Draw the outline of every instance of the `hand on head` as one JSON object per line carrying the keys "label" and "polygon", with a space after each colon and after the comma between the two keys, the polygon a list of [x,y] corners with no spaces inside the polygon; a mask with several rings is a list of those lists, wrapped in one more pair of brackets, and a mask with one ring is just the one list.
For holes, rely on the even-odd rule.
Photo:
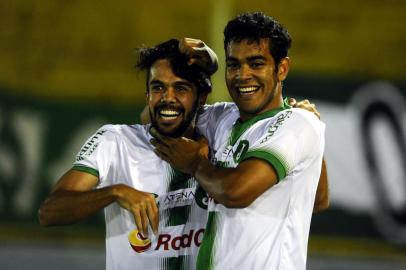
{"label": "hand on head", "polygon": [[213,50],[205,44],[202,40],[190,38],[182,38],[179,42],[179,51],[187,55],[190,59],[188,63],[190,65],[195,64],[201,68],[210,75],[214,74],[218,68],[218,63],[217,56]]}

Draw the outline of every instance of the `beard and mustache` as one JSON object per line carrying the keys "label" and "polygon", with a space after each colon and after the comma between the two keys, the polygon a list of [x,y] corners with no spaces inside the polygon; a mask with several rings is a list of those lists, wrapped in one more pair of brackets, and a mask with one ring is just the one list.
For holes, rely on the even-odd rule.
{"label": "beard and mustache", "polygon": [[[152,126],[161,134],[165,136],[174,137],[174,138],[181,137],[193,121],[195,125],[197,121],[197,117],[195,117],[199,108],[198,103],[200,98],[197,98],[193,105],[192,110],[187,114],[185,114],[185,110],[183,106],[180,105],[164,103],[164,102],[158,104],[154,107],[154,111],[153,113],[150,107],[149,111]],[[180,113],[178,117],[183,116],[182,122],[176,127],[169,132],[162,129],[158,123],[157,117],[159,117],[159,113],[162,109],[166,109],[178,111]]]}

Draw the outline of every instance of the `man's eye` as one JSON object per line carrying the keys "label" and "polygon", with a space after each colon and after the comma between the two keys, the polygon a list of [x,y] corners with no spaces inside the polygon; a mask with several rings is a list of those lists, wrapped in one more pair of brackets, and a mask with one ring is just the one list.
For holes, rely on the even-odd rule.
{"label": "man's eye", "polygon": [[152,91],[162,91],[163,89],[164,88],[160,85],[153,85],[150,87]]}
{"label": "man's eye", "polygon": [[264,64],[263,62],[253,62],[252,64],[251,62],[251,67],[256,68],[262,67]]}
{"label": "man's eye", "polygon": [[179,85],[177,87],[176,85],[176,90],[179,91],[185,91],[189,89],[185,86]]}
{"label": "man's eye", "polygon": [[227,62],[226,64],[227,68],[231,69],[235,69],[238,68],[238,64],[234,62]]}

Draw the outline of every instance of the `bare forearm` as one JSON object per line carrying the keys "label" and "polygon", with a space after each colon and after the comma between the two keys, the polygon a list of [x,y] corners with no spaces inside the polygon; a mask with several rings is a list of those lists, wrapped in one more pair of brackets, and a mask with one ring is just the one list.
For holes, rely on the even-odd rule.
{"label": "bare forearm", "polygon": [[244,208],[250,205],[258,197],[275,183],[277,177],[270,171],[270,166],[266,162],[252,159],[244,161],[236,168],[220,168],[213,166],[207,159],[202,162],[200,162],[195,173],[195,176],[206,192],[218,202],[229,208]]}
{"label": "bare forearm", "polygon": [[195,173],[195,177],[206,192],[218,202],[224,204],[225,204],[229,201],[229,197],[228,193],[226,189],[226,180],[228,175],[231,171],[231,169],[223,168],[218,168],[214,166],[206,159],[203,159],[199,164]]}
{"label": "bare forearm", "polygon": [[39,210],[39,218],[40,224],[44,226],[73,224],[99,211],[116,200],[116,197],[114,191],[115,186],[100,189],[85,191],[80,191],[58,190],[53,192],[48,199],[44,201]]}

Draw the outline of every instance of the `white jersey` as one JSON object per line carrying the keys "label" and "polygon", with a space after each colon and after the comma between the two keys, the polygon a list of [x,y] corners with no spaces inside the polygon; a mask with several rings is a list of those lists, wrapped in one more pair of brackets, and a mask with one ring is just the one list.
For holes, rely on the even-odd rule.
{"label": "white jersey", "polygon": [[239,115],[238,108],[232,103],[220,103],[207,108],[201,117],[202,121],[209,124],[200,131],[208,138],[212,148],[211,155],[212,162],[218,166],[232,168],[248,158],[258,158],[269,162],[277,173],[278,183],[259,196],[252,204],[245,208],[228,208],[209,199],[209,216],[203,241],[198,258],[197,269],[236,270],[256,269],[289,270],[306,269],[307,245],[314,200],[321,170],[321,165],[324,148],[324,125],[314,114],[301,109],[290,108],[286,104],[281,108],[264,113],[242,123],[238,121]]}
{"label": "white jersey", "polygon": [[153,148],[150,142],[149,126],[135,125],[106,125],[99,129],[85,144],[77,155],[74,169],[83,171],[96,175],[99,179],[98,188],[121,183],[142,191],[156,194],[160,214],[159,235],[154,236],[150,229],[150,239],[145,239],[138,233],[132,214],[114,202],[105,208],[106,234],[106,269],[110,270],[137,269],[195,269],[196,256],[203,237],[204,229],[207,219],[207,199],[206,194],[197,184],[194,178],[175,170],[166,162],[162,160],[153,152]]}

